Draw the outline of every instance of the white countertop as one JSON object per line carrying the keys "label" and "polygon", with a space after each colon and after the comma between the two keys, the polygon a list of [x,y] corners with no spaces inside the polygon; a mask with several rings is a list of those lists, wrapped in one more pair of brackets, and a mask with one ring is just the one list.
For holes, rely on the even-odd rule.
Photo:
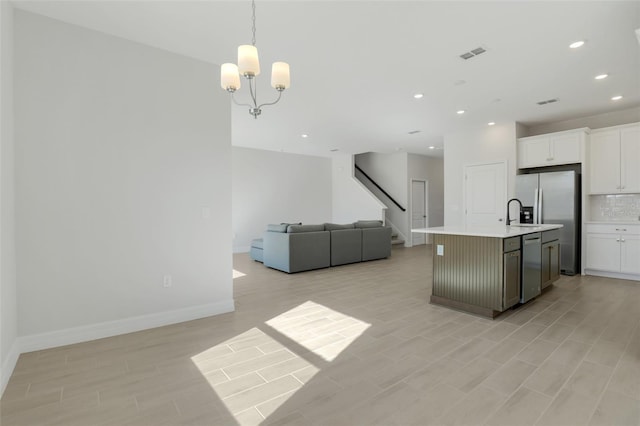
{"label": "white countertop", "polygon": [[445,226],[437,227],[412,229],[410,232],[430,234],[441,234],[454,235],[507,238],[556,229],[560,229],[564,225],[554,224],[550,224],[532,225],[528,224],[526,225],[514,225],[508,226],[504,225],[498,226]]}

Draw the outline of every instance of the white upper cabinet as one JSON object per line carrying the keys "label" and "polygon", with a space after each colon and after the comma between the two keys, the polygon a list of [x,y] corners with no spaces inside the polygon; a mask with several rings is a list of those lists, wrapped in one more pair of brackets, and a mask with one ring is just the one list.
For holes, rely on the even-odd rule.
{"label": "white upper cabinet", "polygon": [[627,192],[640,193],[640,125],[626,128],[620,130],[621,176],[621,192]]}
{"label": "white upper cabinet", "polygon": [[518,168],[525,168],[540,167],[556,165],[579,163],[582,161],[582,155],[586,132],[584,128],[570,131],[523,138],[518,139]]}
{"label": "white upper cabinet", "polygon": [[590,193],[595,194],[640,193],[640,124],[593,131],[590,138]]}

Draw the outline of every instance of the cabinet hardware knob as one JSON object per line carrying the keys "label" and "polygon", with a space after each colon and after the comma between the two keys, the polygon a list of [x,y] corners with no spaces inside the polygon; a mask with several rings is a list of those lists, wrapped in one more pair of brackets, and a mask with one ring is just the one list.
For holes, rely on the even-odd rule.
{"label": "cabinet hardware knob", "polygon": [[621,242],[625,242],[625,239],[621,239]]}

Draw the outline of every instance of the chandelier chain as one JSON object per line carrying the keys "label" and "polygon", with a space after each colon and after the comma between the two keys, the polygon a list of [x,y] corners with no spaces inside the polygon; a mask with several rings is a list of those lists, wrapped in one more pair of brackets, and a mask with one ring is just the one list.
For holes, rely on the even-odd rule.
{"label": "chandelier chain", "polygon": [[256,8],[255,4],[255,0],[252,0],[252,45],[255,46],[256,42],[256,16],[255,12]]}

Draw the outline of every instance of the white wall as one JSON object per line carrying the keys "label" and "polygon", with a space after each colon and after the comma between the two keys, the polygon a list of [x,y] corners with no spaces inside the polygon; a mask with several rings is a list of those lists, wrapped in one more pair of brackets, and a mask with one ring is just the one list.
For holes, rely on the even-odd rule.
{"label": "white wall", "polygon": [[269,223],[295,222],[312,223],[330,222],[332,218],[332,172],[331,159],[324,157],[317,157],[245,148],[236,147],[232,148],[232,216],[234,239],[233,248],[236,253],[249,251],[251,239],[260,238]]}
{"label": "white wall", "polygon": [[13,9],[9,1],[0,1],[0,154],[0,395],[2,394],[17,360],[19,353],[15,344],[17,336],[17,309],[15,268],[14,195],[14,144],[13,121]]}
{"label": "white wall", "polygon": [[[386,154],[371,152],[357,155],[356,164],[404,208],[408,209],[408,197],[407,175],[408,177],[407,153],[403,152],[392,154]],[[389,220],[394,224],[404,240],[410,239],[408,210],[404,212],[376,188],[368,186],[371,190],[388,208],[386,215]]]}
{"label": "white wall", "polygon": [[338,154],[332,158],[332,205],[333,209],[332,218],[332,222],[337,223],[348,223],[360,220],[385,220],[385,206],[370,193],[358,180],[354,178],[353,156],[346,154]]}
{"label": "white wall", "polygon": [[580,128],[587,127],[593,129],[601,128],[631,123],[640,122],[640,107],[626,109],[569,120],[532,126],[527,127],[527,134],[519,135],[519,137],[530,136]]}
{"label": "white wall", "polygon": [[[230,106],[228,96],[217,87],[216,66],[18,10],[15,16],[16,231],[18,292],[18,332],[26,350],[88,339],[232,310],[231,199],[231,153]],[[164,274],[173,276],[173,287],[163,288]]]}
{"label": "white wall", "polygon": [[430,228],[431,227],[444,225],[444,159],[414,154],[408,154],[408,191],[411,192],[411,179],[427,180],[429,187],[428,210],[427,214]]}
{"label": "white wall", "polygon": [[463,175],[464,167],[468,165],[480,164],[507,160],[507,194],[510,198],[515,192],[515,178],[517,166],[516,161],[516,124],[512,122],[501,125],[496,125],[458,133],[444,135],[444,225],[461,225],[465,224],[463,208],[464,204],[463,193]]}

